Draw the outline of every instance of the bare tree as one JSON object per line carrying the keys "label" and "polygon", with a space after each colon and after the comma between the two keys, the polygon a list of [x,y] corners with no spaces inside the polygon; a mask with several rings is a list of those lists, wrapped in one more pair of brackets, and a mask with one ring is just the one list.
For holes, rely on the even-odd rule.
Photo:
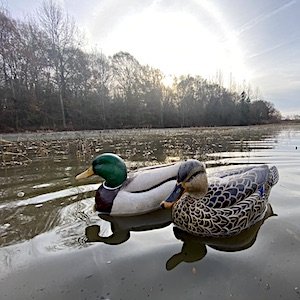
{"label": "bare tree", "polygon": [[67,65],[73,54],[73,52],[69,49],[76,49],[75,40],[76,29],[74,21],[70,19],[68,15],[64,13],[59,5],[51,0],[44,2],[40,10],[39,16],[42,27],[46,34],[49,42],[49,46],[48,51],[49,55],[49,59],[52,63],[54,68],[54,80],[58,88],[60,105],[61,109],[63,127],[66,128],[66,119],[65,102],[67,82],[68,78]]}
{"label": "bare tree", "polygon": [[138,61],[130,54],[126,52],[118,52],[111,58],[112,72],[113,76],[111,81],[110,86],[114,92],[114,97],[124,99],[124,118],[127,126],[137,126],[139,122],[141,117],[140,106],[141,82],[142,67]]}
{"label": "bare tree", "polygon": [[19,125],[19,115],[18,94],[17,92],[21,61],[22,57],[19,55],[20,45],[20,40],[18,27],[17,22],[9,17],[8,13],[4,10],[0,10],[0,50],[1,76],[1,80],[3,83],[4,88],[3,93],[3,99],[1,99],[3,103],[3,109],[2,113],[7,112],[9,116],[8,119],[12,118],[11,123],[14,127],[18,129]]}
{"label": "bare tree", "polygon": [[240,87],[231,80],[230,91],[221,86],[223,75],[218,71],[217,82],[209,82],[198,76],[186,76],[174,77],[173,87],[165,87],[162,82],[163,75],[160,70],[140,64],[137,59],[127,52],[120,52],[107,59],[102,53],[87,53],[80,48],[78,33],[74,23],[53,0],[43,3],[39,13],[39,22],[14,20],[5,9],[0,9],[0,130],[7,131],[30,129],[60,128],[89,129],[147,127],[168,127],[213,125],[243,125],[276,122],[280,120],[281,116],[271,103],[260,99],[258,92],[254,93],[251,87],[245,83]]}
{"label": "bare tree", "polygon": [[100,122],[105,126],[107,125],[107,119],[109,112],[108,113],[109,93],[109,84],[112,77],[111,67],[107,58],[101,53],[95,51],[90,55],[91,71],[91,84],[96,95],[98,100],[100,110],[99,115]]}

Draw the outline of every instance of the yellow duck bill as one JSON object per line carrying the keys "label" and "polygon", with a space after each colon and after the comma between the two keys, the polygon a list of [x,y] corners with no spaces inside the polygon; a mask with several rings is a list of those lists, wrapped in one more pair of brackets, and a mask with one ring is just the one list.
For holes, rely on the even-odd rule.
{"label": "yellow duck bill", "polygon": [[93,167],[91,167],[89,168],[83,172],[76,176],[76,180],[78,180],[82,179],[87,178],[95,174],[93,170]]}

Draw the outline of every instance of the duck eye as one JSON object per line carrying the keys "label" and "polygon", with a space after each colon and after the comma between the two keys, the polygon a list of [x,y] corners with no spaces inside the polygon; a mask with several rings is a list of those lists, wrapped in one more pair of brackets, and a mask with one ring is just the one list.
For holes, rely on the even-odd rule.
{"label": "duck eye", "polygon": [[190,176],[191,177],[187,180],[188,182],[192,180],[197,176],[204,173],[204,171],[198,171],[196,172]]}

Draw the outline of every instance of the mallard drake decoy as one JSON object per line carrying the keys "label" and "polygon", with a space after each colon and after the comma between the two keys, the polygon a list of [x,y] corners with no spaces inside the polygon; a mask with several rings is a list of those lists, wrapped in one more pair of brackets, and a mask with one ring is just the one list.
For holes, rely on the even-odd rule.
{"label": "mallard drake decoy", "polygon": [[95,201],[95,209],[99,212],[117,216],[126,216],[142,214],[159,209],[161,201],[167,197],[171,192],[174,186],[180,163],[160,165],[140,169],[127,175],[127,169],[123,160],[117,155],[110,153],[105,153],[96,157],[92,162],[92,166],[82,173],[76,176],[76,179],[86,178],[95,174],[100,176],[105,180],[96,192]]}
{"label": "mallard drake decoy", "polygon": [[278,182],[278,169],[274,166],[270,168],[266,165],[254,166],[216,173],[210,176],[208,180],[204,163],[194,160],[188,160],[181,164],[178,173],[176,187],[167,199],[160,204],[164,208],[172,208],[172,218],[174,223],[183,230],[195,235],[206,236],[224,236],[235,235],[254,224],[263,218],[267,209],[267,203],[271,188]]}

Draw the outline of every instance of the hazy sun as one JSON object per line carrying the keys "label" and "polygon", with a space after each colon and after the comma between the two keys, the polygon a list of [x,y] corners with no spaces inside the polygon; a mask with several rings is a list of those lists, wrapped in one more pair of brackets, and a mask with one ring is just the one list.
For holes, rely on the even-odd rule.
{"label": "hazy sun", "polygon": [[213,31],[193,15],[187,12],[174,11],[170,12],[159,10],[154,6],[148,8],[141,13],[134,14],[126,16],[119,25],[115,27],[107,39],[103,41],[104,51],[111,54],[121,51],[127,51],[135,57],[143,64],[148,64],[161,70],[167,75],[165,79],[166,86],[172,84],[172,75],[182,75],[187,74],[196,75],[200,75],[206,78],[213,78],[218,71],[222,71],[224,82],[230,76],[234,77],[236,81],[242,81],[249,78],[249,74],[245,67],[241,52],[236,43],[227,37],[221,36]]}
{"label": "hazy sun", "polygon": [[163,85],[166,87],[172,87],[172,86],[174,82],[174,76],[172,75],[167,75],[165,74],[162,80]]}

